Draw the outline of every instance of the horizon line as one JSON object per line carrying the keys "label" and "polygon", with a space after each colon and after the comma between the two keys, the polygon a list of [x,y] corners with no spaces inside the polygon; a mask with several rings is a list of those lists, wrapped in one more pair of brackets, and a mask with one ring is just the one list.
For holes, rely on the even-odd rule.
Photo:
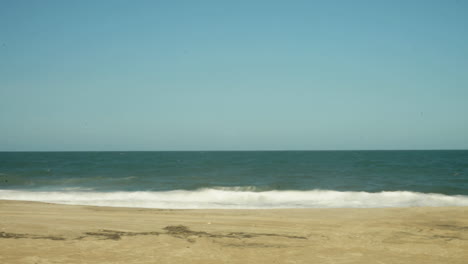
{"label": "horizon line", "polygon": [[255,150],[0,150],[0,153],[11,152],[318,152],[349,151],[467,151],[468,148],[452,149],[444,149],[439,149],[318,149],[314,150],[310,149],[291,149],[289,150],[283,149],[261,150],[263,149]]}

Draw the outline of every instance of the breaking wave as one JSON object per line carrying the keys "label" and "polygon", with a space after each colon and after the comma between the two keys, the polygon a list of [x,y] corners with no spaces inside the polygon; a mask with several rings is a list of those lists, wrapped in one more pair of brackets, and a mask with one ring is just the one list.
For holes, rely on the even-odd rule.
{"label": "breaking wave", "polygon": [[227,188],[201,189],[193,191],[183,190],[156,192],[145,191],[131,192],[58,191],[54,192],[23,191],[13,190],[0,190],[0,199],[10,200],[36,201],[63,204],[105,206],[176,209],[258,209],[281,208],[371,208],[394,207],[415,207],[468,206],[468,196],[460,195],[453,196],[440,194],[403,191],[380,192],[376,193],[364,192],[345,192],[329,190],[289,191],[272,190],[268,191],[255,191],[255,189],[229,187]]}

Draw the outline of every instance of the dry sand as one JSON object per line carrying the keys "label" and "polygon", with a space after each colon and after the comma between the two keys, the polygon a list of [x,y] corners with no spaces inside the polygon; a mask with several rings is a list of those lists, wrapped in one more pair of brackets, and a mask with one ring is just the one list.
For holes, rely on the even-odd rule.
{"label": "dry sand", "polygon": [[468,207],[365,209],[297,209],[275,210],[169,210],[76,206],[14,201],[0,201],[0,264],[27,263],[240,263],[459,263],[468,264]]}

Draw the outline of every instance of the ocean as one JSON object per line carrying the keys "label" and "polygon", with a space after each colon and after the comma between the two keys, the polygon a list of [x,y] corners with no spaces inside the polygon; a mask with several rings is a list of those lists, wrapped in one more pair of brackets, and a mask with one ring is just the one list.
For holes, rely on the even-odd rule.
{"label": "ocean", "polygon": [[64,204],[153,208],[187,209],[208,208],[220,209],[307,208],[367,208],[435,206],[468,206],[468,150],[454,150],[450,151],[219,151],[161,152],[0,152],[0,199],[35,201]]}

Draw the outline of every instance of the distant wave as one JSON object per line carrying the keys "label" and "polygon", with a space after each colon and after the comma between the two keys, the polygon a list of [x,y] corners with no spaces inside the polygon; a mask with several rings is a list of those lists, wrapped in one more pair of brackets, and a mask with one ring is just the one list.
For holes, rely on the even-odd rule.
{"label": "distant wave", "polygon": [[459,195],[453,196],[438,194],[433,194],[402,191],[371,193],[367,192],[344,192],[328,190],[288,191],[262,191],[258,192],[243,190],[200,189],[195,191],[180,190],[159,192],[103,192],[81,191],[47,192],[8,190],[0,190],[0,199],[12,200],[37,201],[62,204],[129,207],[154,208],[181,209],[245,209],[290,208],[370,208],[393,207],[416,207],[429,206],[433,207],[444,206],[468,206],[468,196]]}
{"label": "distant wave", "polygon": [[274,189],[266,186],[215,186],[213,187],[208,188],[200,190],[208,190],[212,189],[226,191],[245,192],[257,192],[270,191]]}

